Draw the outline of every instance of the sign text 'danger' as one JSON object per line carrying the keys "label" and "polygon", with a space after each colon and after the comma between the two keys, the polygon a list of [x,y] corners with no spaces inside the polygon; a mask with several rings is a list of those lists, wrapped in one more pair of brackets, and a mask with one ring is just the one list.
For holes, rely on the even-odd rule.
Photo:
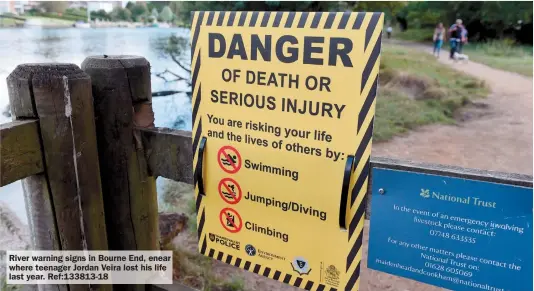
{"label": "sign text 'danger'", "polygon": [[302,41],[291,35],[265,35],[251,34],[246,45],[241,34],[235,34],[229,39],[222,34],[218,33],[208,33],[209,45],[209,58],[226,58],[231,59],[238,58],[242,60],[251,60],[255,61],[261,59],[267,62],[271,62],[273,55],[282,63],[294,63],[301,59],[303,64],[310,65],[320,65],[354,67],[350,55],[353,49],[353,43],[351,39],[343,37],[304,36]]}

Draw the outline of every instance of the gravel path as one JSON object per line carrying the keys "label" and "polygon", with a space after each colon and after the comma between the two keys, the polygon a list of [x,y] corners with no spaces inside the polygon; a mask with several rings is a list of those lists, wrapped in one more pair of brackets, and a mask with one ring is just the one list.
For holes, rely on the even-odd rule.
{"label": "gravel path", "polygon": [[[490,87],[492,92],[486,99],[482,100],[484,109],[474,109],[466,115],[482,115],[455,126],[437,125],[426,126],[411,132],[405,136],[395,138],[389,142],[372,145],[373,155],[417,161],[461,166],[465,167],[508,172],[532,175],[533,171],[533,142],[533,79],[514,73],[494,69],[484,65],[472,62],[466,63],[455,63],[449,60],[444,50],[439,61],[443,64],[484,80]],[[431,48],[420,45],[410,45],[415,48],[431,53]]]}

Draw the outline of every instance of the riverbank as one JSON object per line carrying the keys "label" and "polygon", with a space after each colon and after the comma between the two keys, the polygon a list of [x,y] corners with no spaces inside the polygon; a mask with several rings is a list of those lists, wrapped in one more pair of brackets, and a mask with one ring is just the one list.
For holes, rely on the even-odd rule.
{"label": "riverbank", "polygon": [[0,18],[0,28],[14,28],[18,27],[21,28],[69,28],[73,27],[82,28],[144,28],[148,27],[165,28],[175,28],[177,27],[166,23],[148,23],[138,22],[116,21],[93,21],[77,26],[76,21],[38,16],[22,16],[24,20],[11,18]]}

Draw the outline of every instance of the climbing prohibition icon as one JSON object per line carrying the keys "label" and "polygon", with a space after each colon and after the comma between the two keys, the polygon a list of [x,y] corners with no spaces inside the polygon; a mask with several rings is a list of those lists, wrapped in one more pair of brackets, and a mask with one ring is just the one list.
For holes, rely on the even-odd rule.
{"label": "climbing prohibition icon", "polygon": [[243,225],[241,217],[238,212],[231,208],[225,208],[221,210],[219,218],[220,218],[221,225],[222,225],[224,229],[231,233],[236,233],[240,231]]}

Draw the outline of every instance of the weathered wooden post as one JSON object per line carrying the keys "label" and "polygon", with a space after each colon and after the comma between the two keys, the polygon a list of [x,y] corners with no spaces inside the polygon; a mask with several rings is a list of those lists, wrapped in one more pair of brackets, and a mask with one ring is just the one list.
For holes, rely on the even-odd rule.
{"label": "weathered wooden post", "polygon": [[85,59],[81,67],[92,79],[92,90],[94,101],[99,156],[108,233],[108,241],[110,250],[159,250],[159,243],[157,199],[155,179],[148,171],[147,163],[140,135],[135,129],[135,116],[138,110],[147,110],[151,112],[151,102],[150,65],[145,58],[134,56],[92,56]]}
{"label": "weathered wooden post", "polygon": [[[28,64],[19,66],[8,76],[7,83],[14,120],[38,119],[41,145],[43,155],[44,173],[25,178],[22,182],[24,190],[30,228],[32,235],[32,249],[41,250],[108,250],[98,161],[90,78],[75,64]],[[39,285],[40,290],[112,290],[110,285],[91,286],[85,285]]]}

